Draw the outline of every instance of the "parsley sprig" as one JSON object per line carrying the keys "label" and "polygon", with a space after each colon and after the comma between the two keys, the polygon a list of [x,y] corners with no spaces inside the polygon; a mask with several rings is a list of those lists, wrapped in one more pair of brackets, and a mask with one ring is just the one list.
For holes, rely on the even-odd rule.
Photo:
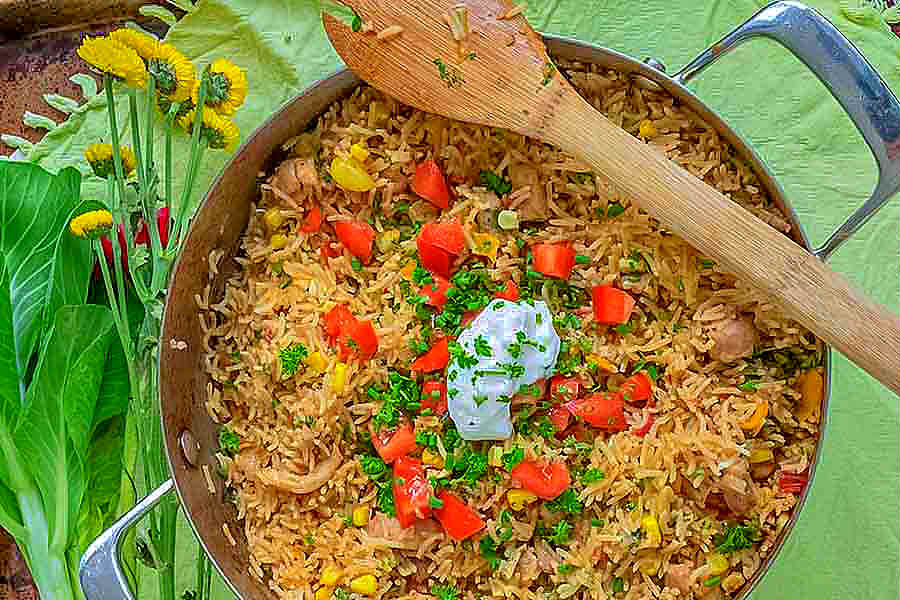
{"label": "parsley sprig", "polygon": [[381,389],[374,385],[368,386],[367,395],[373,400],[382,402],[382,406],[374,417],[373,422],[376,428],[396,426],[405,413],[415,413],[420,408],[420,388],[416,380],[392,370],[388,374],[388,385],[386,389]]}

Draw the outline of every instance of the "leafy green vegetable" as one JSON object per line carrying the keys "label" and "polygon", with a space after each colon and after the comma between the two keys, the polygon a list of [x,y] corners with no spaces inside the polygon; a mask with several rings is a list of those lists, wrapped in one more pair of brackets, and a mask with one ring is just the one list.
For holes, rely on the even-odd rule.
{"label": "leafy green vegetable", "polygon": [[481,170],[479,176],[480,184],[482,185],[495,193],[499,198],[510,193],[512,189],[512,183],[508,180],[498,175],[492,171],[486,170]]}
{"label": "leafy green vegetable", "polygon": [[496,570],[502,561],[499,551],[499,544],[489,535],[484,535],[479,542],[479,549],[482,556],[488,563],[491,570]]}
{"label": "leafy green vegetable", "polygon": [[573,488],[569,488],[552,501],[545,502],[544,506],[552,512],[559,512],[567,514],[580,514],[583,510],[583,505],[578,498],[578,495]]}
{"label": "leafy green vegetable", "polygon": [[604,473],[601,469],[593,468],[587,470],[582,476],[581,480],[585,485],[589,485],[598,482],[606,478]]}
{"label": "leafy green vegetable", "polygon": [[219,429],[218,438],[219,447],[222,452],[229,456],[234,456],[239,452],[240,446],[240,437],[236,433],[226,426]]}
{"label": "leafy green vegetable", "polygon": [[612,219],[622,215],[625,212],[625,208],[619,203],[609,203],[607,210],[607,217]]}
{"label": "leafy green vegetable", "polygon": [[435,585],[432,589],[432,594],[439,600],[457,600],[460,592],[453,586],[448,584],[446,585]]}
{"label": "leafy green vegetable", "polygon": [[279,357],[281,364],[281,373],[283,378],[289,378],[295,375],[301,363],[307,357],[308,352],[304,345],[299,343],[295,343],[281,349],[279,353]]}
{"label": "leafy green vegetable", "polygon": [[501,460],[507,470],[510,471],[524,460],[524,450],[520,447],[517,446],[502,455]]}
{"label": "leafy green vegetable", "polygon": [[713,541],[717,550],[722,553],[726,554],[749,548],[762,539],[759,529],[754,523],[748,523],[743,525],[736,524],[725,527],[723,531],[715,536]]}

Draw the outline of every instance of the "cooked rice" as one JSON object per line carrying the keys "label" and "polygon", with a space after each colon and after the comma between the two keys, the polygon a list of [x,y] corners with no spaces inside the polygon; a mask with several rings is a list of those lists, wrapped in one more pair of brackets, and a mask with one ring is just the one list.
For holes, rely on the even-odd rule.
{"label": "cooked rice", "polygon": [[[754,573],[788,519],[798,495],[778,491],[778,473],[804,471],[817,447],[818,413],[800,423],[794,416],[798,366],[821,366],[821,342],[776,310],[765,296],[706,262],[685,242],[669,234],[600,176],[578,174],[589,169],[557,149],[507,131],[455,122],[406,107],[364,85],[329,107],[314,129],[289,142],[290,157],[263,187],[236,259],[240,271],[226,282],[222,298],[198,298],[205,336],[209,415],[240,436],[240,452],[225,464],[251,558],[250,573],[267,580],[278,598],[312,598],[325,566],[339,568],[343,591],[354,577],[373,573],[378,579],[377,597],[425,597],[437,583],[456,585],[463,597],[604,598],[620,585],[625,598],[714,598],[738,590]],[[496,231],[503,244],[490,272],[495,282],[521,278],[525,256],[515,241],[568,241],[592,263],[576,267],[571,282],[583,288],[614,282],[636,296],[643,324],[622,336],[584,321],[592,353],[612,363],[618,373],[588,372],[594,384],[616,388],[640,359],[665,369],[655,388],[655,405],[628,409],[629,426],[638,427],[651,412],[656,418],[647,435],[598,432],[584,454],[532,434],[497,443],[490,462],[517,444],[530,456],[559,457],[605,472],[602,481],[575,487],[584,505],[571,544],[554,548],[534,534],[536,525],[560,519],[537,502],[512,515],[513,534],[498,570],[492,573],[474,541],[453,543],[431,519],[407,529],[375,510],[375,489],[354,458],[353,440],[379,408],[364,393],[370,384],[384,381],[389,368],[407,369],[414,356],[407,342],[421,331],[413,305],[404,301],[401,269],[415,253],[414,237],[393,245],[357,273],[346,253],[322,265],[320,247],[334,238],[328,222],[349,216],[370,221],[381,236],[395,211],[407,203],[410,217],[421,222],[454,216],[470,233],[486,227],[485,211],[515,206],[523,219],[546,223],[529,234]],[[636,135],[642,119],[652,121],[658,134],[647,142],[781,231],[789,231],[789,221],[774,208],[751,171],[713,129],[664,92],[646,89],[627,75],[578,63],[561,63],[560,69],[589,101],[622,128]],[[322,315],[342,302],[358,317],[373,320],[380,341],[376,358],[363,364],[351,360],[344,394],[330,391],[336,357],[321,332]],[[721,588],[703,586],[714,536],[725,521],[754,520],[762,531],[759,545],[733,553]],[[376,190],[346,194],[325,176],[328,163],[358,141],[367,144]],[[439,160],[457,199],[444,217],[408,189],[415,163],[433,157]],[[762,356],[722,363],[709,357],[717,331],[738,317],[751,320]],[[490,468],[491,474],[461,496],[485,517],[488,531],[495,531],[511,481],[504,468]],[[327,219],[322,233],[292,235],[285,249],[272,250],[261,216],[275,206],[285,219],[284,232],[295,232],[312,205],[320,205]],[[281,380],[278,350],[296,342],[327,360],[324,376],[307,367],[290,380]],[[482,169],[504,172],[514,186],[502,201],[477,183]],[[763,429],[754,437],[739,426],[764,398],[771,408]],[[663,541],[657,548],[636,535],[646,514],[657,516]],[[747,455],[756,448],[771,448],[776,460],[759,470],[748,464]],[[357,505],[371,506],[373,518],[360,529],[345,522]],[[623,266],[637,249],[650,271],[623,274]],[[441,430],[438,417],[416,417],[416,431]],[[312,476],[318,489],[301,495],[286,491]],[[602,218],[614,202],[626,208],[617,218]],[[751,372],[758,378],[755,391],[744,383]],[[745,514],[735,515],[732,504],[744,504]],[[209,262],[215,276],[221,253]]]}

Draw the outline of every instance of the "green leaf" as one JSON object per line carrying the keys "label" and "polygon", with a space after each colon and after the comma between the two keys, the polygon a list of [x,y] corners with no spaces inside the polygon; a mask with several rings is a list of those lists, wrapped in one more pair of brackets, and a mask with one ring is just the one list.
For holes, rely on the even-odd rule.
{"label": "green leaf", "polygon": [[159,19],[171,27],[177,22],[177,17],[171,11],[164,7],[156,5],[144,5],[139,8],[139,13],[143,16],[150,17],[154,17]]}
{"label": "green leaf", "polygon": [[196,8],[191,0],[166,0],[171,4],[183,11],[187,13],[191,12]]}
{"label": "green leaf", "polygon": [[71,98],[57,94],[45,94],[43,97],[46,103],[52,107],[68,115],[78,109],[79,103],[75,100]]}
{"label": "green leaf", "polygon": [[[43,331],[48,328],[57,308],[65,303],[76,304],[84,302],[90,271],[89,244],[74,244],[69,240],[61,240],[61,236],[69,237],[68,221],[79,201],[80,174],[74,169],[64,169],[57,176],[29,163],[1,162],[0,167],[0,254],[9,274],[9,283],[0,292],[7,295],[12,309],[12,342],[15,349],[16,371],[19,381],[25,382],[29,363]],[[64,258],[65,263],[54,267],[54,255]]]}
{"label": "green leaf", "polygon": [[87,461],[87,484],[79,515],[77,531],[79,539],[78,545],[81,552],[105,529],[115,520],[123,475],[123,464],[125,417],[119,417],[107,421],[99,428],[92,439]]}
{"label": "green leaf", "polygon": [[22,464],[27,465],[39,489],[46,512],[53,547],[66,547],[74,529],[86,483],[85,464],[96,402],[109,347],[114,335],[112,314],[108,308],[94,305],[63,306],[57,313],[54,324],[46,339],[14,433],[15,446]]}
{"label": "green leaf", "polygon": [[18,149],[27,155],[30,154],[34,146],[34,144],[28,140],[19,136],[8,134],[2,134],[0,137],[0,141],[13,148]]}
{"label": "green leaf", "polygon": [[85,99],[89,99],[97,95],[98,88],[97,87],[97,80],[93,77],[85,73],[78,73],[71,76],[69,79],[80,88],[81,92]]}
{"label": "green leaf", "polygon": [[43,129],[50,131],[56,128],[58,124],[53,120],[46,116],[34,113],[29,111],[24,111],[23,122],[27,127]]}

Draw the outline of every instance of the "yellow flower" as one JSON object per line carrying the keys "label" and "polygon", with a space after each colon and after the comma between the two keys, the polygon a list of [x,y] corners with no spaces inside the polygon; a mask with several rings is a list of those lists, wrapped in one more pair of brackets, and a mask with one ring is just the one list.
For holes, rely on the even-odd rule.
{"label": "yellow flower", "polygon": [[120,42],[108,37],[86,37],[76,52],[81,58],[103,73],[109,74],[131,86],[141,88],[146,85],[147,73],[144,63],[134,49]]}
{"label": "yellow flower", "polygon": [[[244,71],[228,60],[220,58],[215,60],[208,68],[206,73],[207,81],[205,104],[224,116],[232,116],[244,102],[247,94],[248,86]],[[196,105],[198,100],[199,88],[199,80],[194,86],[192,97]]]}
{"label": "yellow flower", "polygon": [[173,103],[181,103],[189,98],[196,80],[194,67],[188,58],[169,43],[158,43],[151,51],[148,57],[147,68],[150,74],[155,78],[158,93]]}
{"label": "yellow flower", "polygon": [[[84,157],[91,167],[95,175],[104,179],[114,174],[114,167],[113,148],[111,144],[92,144],[85,149],[84,153]],[[120,152],[124,176],[127,178],[135,171],[136,165],[136,161],[135,156],[131,148],[127,146],[120,146]]]}
{"label": "yellow flower", "polygon": [[96,239],[111,229],[113,222],[111,213],[106,210],[95,210],[78,215],[71,220],[69,226],[71,232],[78,237]]}
{"label": "yellow flower", "polygon": [[[240,139],[240,132],[237,126],[229,119],[220,115],[209,107],[203,107],[201,135],[205,137],[210,148],[231,150]],[[191,133],[192,131],[196,113],[196,109],[192,109],[178,120],[179,124]]]}
{"label": "yellow flower", "polygon": [[114,31],[109,34],[109,38],[119,42],[133,49],[142,59],[147,60],[151,55],[160,42],[152,36],[138,30],[127,28],[123,28]]}

